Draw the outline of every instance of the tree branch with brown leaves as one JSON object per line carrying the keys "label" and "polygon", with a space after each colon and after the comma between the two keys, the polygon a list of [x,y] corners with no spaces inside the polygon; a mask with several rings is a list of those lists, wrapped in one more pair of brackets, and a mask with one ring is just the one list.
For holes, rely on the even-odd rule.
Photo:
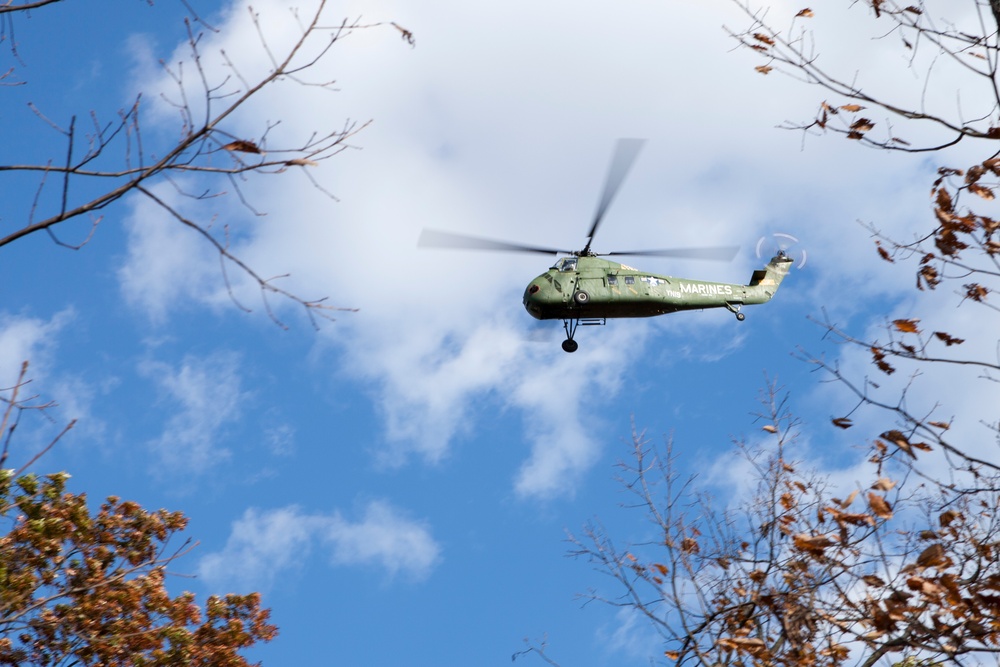
{"label": "tree branch with brown leaves", "polygon": [[588,598],[630,610],[646,618],[662,640],[662,657],[667,664],[713,667],[724,664],[795,667],[872,666],[888,655],[899,661],[910,656],[931,662],[985,659],[996,654],[1000,631],[991,620],[1000,606],[992,587],[1000,585],[999,525],[993,509],[1000,495],[969,496],[894,480],[879,466],[868,467],[869,480],[850,490],[831,488],[828,480],[788,457],[800,426],[788,413],[772,386],[764,397],[763,430],[768,434],[760,445],[741,443],[738,448],[752,491],[718,503],[693,478],[682,480],[674,468],[670,444],[657,448],[640,434],[633,435],[631,460],[622,464],[622,485],[637,498],[633,505],[650,523],[650,539],[619,548],[601,527],[592,523],[575,542],[575,553],[611,579],[616,596],[592,592]]}

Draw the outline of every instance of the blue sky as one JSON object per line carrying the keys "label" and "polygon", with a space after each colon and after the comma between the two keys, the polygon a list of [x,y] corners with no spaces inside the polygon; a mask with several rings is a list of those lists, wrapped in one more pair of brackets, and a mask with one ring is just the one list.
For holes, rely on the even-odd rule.
{"label": "blue sky", "polygon": [[[643,518],[624,511],[613,464],[627,455],[632,424],[656,441],[673,436],[683,470],[719,490],[739,482],[732,439],[760,439],[757,396],[770,379],[792,391],[792,406],[803,420],[802,457],[852,483],[854,473],[842,455],[865,436],[835,432],[828,421],[850,408],[851,400],[794,357],[800,346],[861,370],[865,358],[825,344],[811,317],[829,316],[862,332],[914,311],[911,272],[879,262],[861,220],[905,236],[928,214],[925,197],[936,162],[864,150],[850,142],[777,130],[780,122],[811,117],[820,93],[774,74],[761,77],[721,28],[744,25],[736,6],[721,2],[425,2],[419,7],[388,1],[331,3],[328,24],[347,17],[396,22],[416,34],[412,50],[391,27],[358,31],[339,44],[318,68],[317,80],[337,79],[336,94],[286,83],[229,126],[251,138],[279,117],[286,137],[373,118],[348,150],[311,174],[338,199],[332,201],[297,172],[253,180],[247,190],[260,218],[232,197],[212,202],[210,212],[234,227],[236,252],[264,275],[290,274],[283,284],[300,295],[358,309],[314,330],[294,304],[275,303],[285,331],[266,317],[255,291],[236,278],[234,293],[254,311],[243,313],[227,296],[213,251],[135,197],[108,209],[94,239],[80,251],[65,250],[39,234],[0,250],[0,384],[10,384],[22,359],[31,359],[35,390],[61,404],[18,436],[18,454],[26,458],[60,424],[77,417],[80,425],[36,469],[67,469],[94,500],[111,493],[187,513],[198,548],[173,569],[196,576],[171,585],[199,593],[262,590],[281,636],[252,655],[268,664],[506,664],[525,639],[548,641],[552,655],[566,666],[618,665],[662,652],[638,626],[609,608],[582,604],[577,595],[609,583],[582,562],[567,558],[566,533],[598,517],[623,544],[645,537]],[[551,264],[547,257],[416,249],[422,227],[549,246],[582,245],[617,137],[649,139],[595,240],[594,249],[741,244],[732,264],[652,259],[630,262],[659,274],[744,283],[786,233],[801,240],[789,253],[808,264],[793,271],[772,303],[748,309],[743,323],[721,310],[580,329],[578,353],[561,352],[561,325],[532,321],[519,302],[525,284]],[[27,85],[3,89],[3,163],[36,162],[65,154],[57,135],[28,110],[29,100],[56,122],[114,113],[145,90],[147,136],[154,147],[178,132],[175,119],[155,94],[170,87],[156,61],[176,62],[184,50],[183,6],[124,1],[99,16],[72,2],[14,19],[20,62],[0,55]],[[217,75],[220,48],[249,73],[263,64],[242,3],[203,2],[198,11],[221,31],[205,37],[206,71]],[[36,181],[2,175],[4,230],[24,223]],[[293,2],[255,2],[272,47],[281,48]],[[900,62],[878,58],[889,45],[860,39],[842,52],[888,71]],[[937,316],[953,328],[984,323],[943,309]],[[68,226],[68,239],[85,237],[89,222]]]}

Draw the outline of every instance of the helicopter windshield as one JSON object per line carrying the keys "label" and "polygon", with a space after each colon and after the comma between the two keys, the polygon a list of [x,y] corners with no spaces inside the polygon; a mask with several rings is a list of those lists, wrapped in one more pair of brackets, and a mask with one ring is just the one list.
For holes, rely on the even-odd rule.
{"label": "helicopter windshield", "polygon": [[569,258],[564,258],[558,261],[552,268],[559,270],[561,272],[566,272],[575,271],[577,266],[577,257],[567,257]]}

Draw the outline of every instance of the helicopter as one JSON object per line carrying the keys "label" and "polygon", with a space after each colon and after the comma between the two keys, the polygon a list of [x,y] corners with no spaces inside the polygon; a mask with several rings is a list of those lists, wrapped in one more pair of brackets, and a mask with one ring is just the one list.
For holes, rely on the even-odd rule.
{"label": "helicopter", "polygon": [[782,250],[778,250],[763,269],[755,270],[747,285],[712,282],[653,274],[601,257],[620,256],[650,256],[731,261],[739,251],[739,246],[681,248],[597,253],[590,248],[596,232],[644,142],[638,139],[620,139],[615,148],[602,196],[582,250],[570,250],[533,246],[424,228],[418,241],[418,247],[504,251],[566,256],[560,258],[544,273],[533,279],[524,290],[523,304],[529,314],[539,320],[562,319],[566,337],[561,348],[568,353],[577,351],[576,330],[581,325],[605,325],[607,319],[648,317],[688,310],[724,308],[733,313],[738,321],[746,319],[741,306],[766,303],[773,297],[794,261]]}

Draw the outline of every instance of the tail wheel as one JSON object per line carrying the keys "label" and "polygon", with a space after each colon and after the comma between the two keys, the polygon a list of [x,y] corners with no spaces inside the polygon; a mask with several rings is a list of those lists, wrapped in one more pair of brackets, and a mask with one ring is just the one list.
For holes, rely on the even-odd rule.
{"label": "tail wheel", "polygon": [[570,353],[575,352],[578,348],[578,343],[572,339],[568,339],[562,342],[562,348],[565,352]]}
{"label": "tail wheel", "polygon": [[590,297],[588,293],[582,290],[576,292],[573,297],[575,302],[579,305],[585,305],[589,303]]}
{"label": "tail wheel", "polygon": [[742,321],[745,320],[745,316],[746,315],[741,312],[736,312],[736,317],[738,321]]}

